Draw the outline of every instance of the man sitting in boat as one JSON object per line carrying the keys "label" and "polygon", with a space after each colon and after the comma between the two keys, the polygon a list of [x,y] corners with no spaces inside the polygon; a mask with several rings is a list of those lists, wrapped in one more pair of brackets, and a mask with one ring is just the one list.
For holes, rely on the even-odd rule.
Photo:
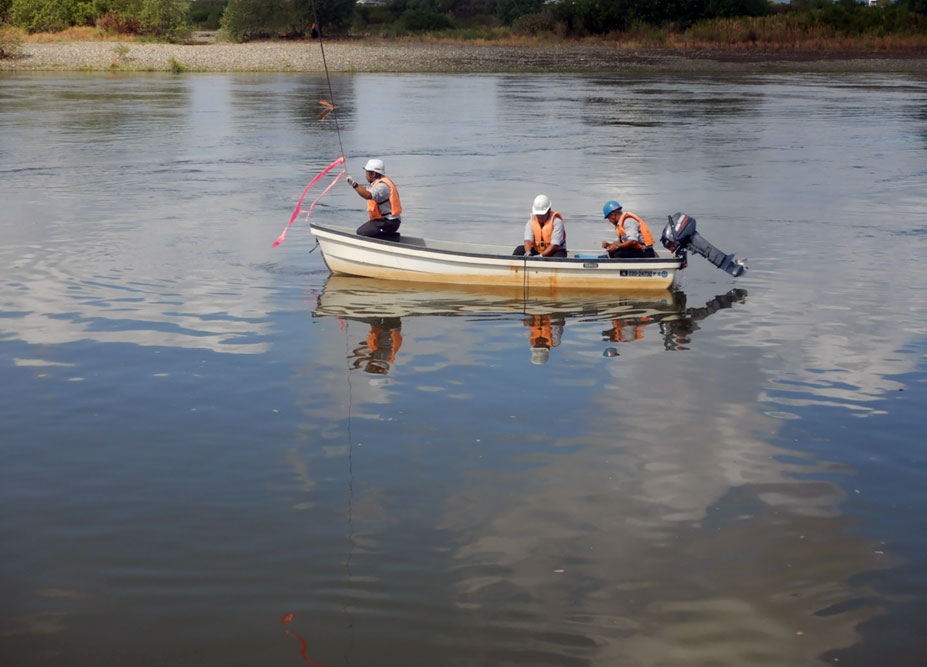
{"label": "man sitting in boat", "polygon": [[609,258],[630,258],[637,257],[652,258],[656,256],[653,246],[654,240],[649,228],[639,216],[629,212],[623,212],[622,206],[616,201],[608,201],[603,208],[604,217],[614,225],[618,240],[614,242],[602,241],[602,247],[608,251]]}
{"label": "man sitting in boat", "polygon": [[562,215],[558,212],[553,211],[549,197],[540,193],[534,200],[532,208],[532,215],[525,226],[524,237],[524,244],[516,247],[512,255],[528,256],[567,257],[566,242],[566,234]]}
{"label": "man sitting in boat", "polygon": [[356,230],[358,235],[389,240],[399,240],[398,229],[401,223],[401,205],[398,190],[392,180],[385,176],[384,162],[379,159],[369,159],[364,168],[368,185],[364,186],[355,181],[350,175],[346,175],[345,180],[362,198],[366,199],[369,219]]}

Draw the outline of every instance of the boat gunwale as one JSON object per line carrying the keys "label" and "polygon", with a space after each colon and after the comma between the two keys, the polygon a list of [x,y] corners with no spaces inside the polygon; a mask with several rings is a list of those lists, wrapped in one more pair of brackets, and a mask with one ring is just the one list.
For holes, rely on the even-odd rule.
{"label": "boat gunwale", "polygon": [[[668,257],[659,255],[652,258],[637,258],[585,257],[547,257],[543,258],[533,257],[529,259],[517,255],[459,250],[422,245],[384,239],[360,236],[348,228],[334,227],[310,223],[310,227],[313,233],[317,231],[348,239],[351,245],[370,244],[374,246],[384,246],[400,250],[409,250],[431,255],[445,255],[521,263],[539,262],[538,267],[548,264],[584,265],[593,262],[611,267],[624,266],[652,265],[656,264],[663,270],[671,269],[675,271],[681,269],[683,260],[675,255]],[[471,245],[475,247],[497,247],[501,250],[503,246],[483,246],[463,243],[460,245]],[[420,240],[424,243],[432,242],[422,237],[406,237]]]}

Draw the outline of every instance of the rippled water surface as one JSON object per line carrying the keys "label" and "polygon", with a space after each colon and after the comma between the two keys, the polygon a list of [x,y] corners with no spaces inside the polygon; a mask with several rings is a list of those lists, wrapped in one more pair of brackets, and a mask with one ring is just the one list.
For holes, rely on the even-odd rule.
{"label": "rippled water surface", "polygon": [[[303,75],[43,75],[0,76],[0,662],[4,665],[557,665],[920,665],[927,657],[927,452],[923,440],[927,386],[927,80],[897,76],[448,76],[358,75],[325,79]],[[613,197],[660,229],[669,213],[687,211],[710,242],[749,261],[750,271],[736,280],[694,256],[675,291],[662,294],[528,294],[381,283],[329,275],[303,217],[294,222],[283,245],[272,249],[308,180],[342,153],[356,178],[368,156],[382,157],[402,192],[405,233],[464,241],[518,241],[533,196],[544,191],[566,218],[571,248],[593,247],[609,235],[600,206]],[[311,214],[321,223],[360,224],[364,202],[339,183]]]}

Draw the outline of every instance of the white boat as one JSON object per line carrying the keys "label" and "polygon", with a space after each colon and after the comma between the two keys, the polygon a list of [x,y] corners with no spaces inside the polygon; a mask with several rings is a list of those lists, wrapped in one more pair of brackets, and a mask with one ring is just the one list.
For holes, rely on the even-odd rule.
{"label": "white boat", "polygon": [[684,259],[670,253],[661,253],[657,258],[610,259],[601,249],[572,252],[565,258],[548,258],[513,256],[511,246],[488,245],[428,240],[402,234],[397,242],[358,236],[353,229],[311,224],[311,228],[317,239],[326,264],[332,273],[402,281],[470,285],[492,285],[536,289],[608,289],[622,291],[659,291],[669,289],[683,264]]}
{"label": "white boat", "polygon": [[656,250],[655,258],[610,258],[602,249],[573,251],[563,258],[514,256],[510,246],[439,241],[401,234],[395,241],[360,236],[352,229],[310,223],[326,264],[332,273],[392,280],[463,285],[506,286],[527,289],[602,289],[639,292],[668,290],[673,284],[678,271],[685,267],[689,249],[705,256],[710,262],[734,276],[740,275],[746,268],[745,262],[724,253],[705,241],[695,230],[695,219],[679,212],[670,218],[661,238],[665,250]]}

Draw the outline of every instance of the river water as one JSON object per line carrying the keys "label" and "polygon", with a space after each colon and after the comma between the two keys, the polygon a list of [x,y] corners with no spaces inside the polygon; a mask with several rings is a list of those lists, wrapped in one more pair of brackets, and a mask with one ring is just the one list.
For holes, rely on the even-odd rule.
{"label": "river water", "polygon": [[[927,383],[927,79],[897,75],[343,75],[331,80],[305,75],[26,74],[0,76],[0,503],[0,663],[7,665],[445,665],[474,666],[919,665],[927,661],[927,456],[923,436]],[[519,242],[532,197],[545,192],[566,218],[570,248],[594,247],[611,232],[600,216],[603,201],[616,198],[659,231],[669,213],[687,211],[710,242],[749,261],[749,272],[736,280],[694,255],[676,290],[662,295],[514,295],[475,289],[442,289],[330,277],[303,216],[274,249],[304,186],[343,151],[356,178],[368,156],[381,157],[402,191],[405,233],[458,240]],[[319,223],[361,224],[363,201],[339,183],[311,214]]]}

